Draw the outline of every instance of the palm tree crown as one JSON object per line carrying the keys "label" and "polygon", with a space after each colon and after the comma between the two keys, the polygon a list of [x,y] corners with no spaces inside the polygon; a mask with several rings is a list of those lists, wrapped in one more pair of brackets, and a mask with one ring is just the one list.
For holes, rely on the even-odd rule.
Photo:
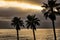
{"label": "palm tree crown", "polygon": [[[47,20],[47,17],[49,17],[51,20],[56,20],[56,15],[60,15],[60,12],[58,11],[59,7],[56,7],[60,5],[60,3],[56,3],[56,0],[48,0],[48,4],[45,3],[43,3],[44,5],[42,7],[45,7],[48,11],[45,12],[44,15]],[[54,10],[57,10],[57,11],[54,11]],[[53,9],[55,9],[53,10]],[[52,13],[53,12],[53,13]]]}
{"label": "palm tree crown", "polygon": [[23,26],[24,28],[23,21],[20,19],[22,18],[14,17],[11,24],[15,27],[16,27],[16,30],[20,30],[20,26]]}
{"label": "palm tree crown", "polygon": [[39,25],[40,25],[39,21],[41,21],[39,19],[35,17],[37,15],[28,15],[27,18],[26,22],[27,22],[26,26],[27,24],[27,28],[35,29],[36,31],[36,27],[34,26]]}

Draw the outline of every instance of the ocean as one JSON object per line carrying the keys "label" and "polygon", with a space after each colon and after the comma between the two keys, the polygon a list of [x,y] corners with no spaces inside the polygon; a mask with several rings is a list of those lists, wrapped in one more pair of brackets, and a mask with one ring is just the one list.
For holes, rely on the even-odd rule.
{"label": "ocean", "polygon": [[[37,40],[54,40],[54,38],[53,29],[38,29],[35,31],[36,39]],[[17,40],[16,37],[16,30],[14,29],[0,29],[0,40]],[[22,29],[20,30],[19,31],[19,39],[22,40],[33,40],[33,33],[31,29]],[[57,35],[57,40],[60,40],[60,29],[56,29],[56,35],[57,33],[56,37]]]}

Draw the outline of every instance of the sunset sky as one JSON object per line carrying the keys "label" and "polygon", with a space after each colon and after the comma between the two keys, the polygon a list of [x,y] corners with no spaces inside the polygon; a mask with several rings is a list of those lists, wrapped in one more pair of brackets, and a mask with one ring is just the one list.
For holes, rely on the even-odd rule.
{"label": "sunset sky", "polygon": [[[39,28],[48,28],[52,27],[51,20],[50,19],[46,20],[45,19],[43,15],[43,12],[41,12],[44,8],[41,7],[43,2],[47,3],[47,0],[0,0],[0,28],[14,28],[12,27],[11,26],[11,22],[12,18],[16,16],[21,17],[22,17],[23,20],[26,20],[26,16],[29,14],[36,14],[39,19],[41,20],[40,22],[41,26],[40,24]],[[57,28],[59,28],[60,24],[60,17],[58,16],[57,15],[57,19],[55,23]],[[57,2],[60,2],[60,0],[57,0]]]}

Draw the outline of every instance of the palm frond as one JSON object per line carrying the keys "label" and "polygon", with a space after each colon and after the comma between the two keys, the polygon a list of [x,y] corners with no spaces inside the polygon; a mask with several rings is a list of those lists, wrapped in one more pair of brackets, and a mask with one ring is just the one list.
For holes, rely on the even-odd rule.
{"label": "palm frond", "polygon": [[54,10],[55,15],[60,15],[60,13],[55,11]]}
{"label": "palm frond", "polygon": [[57,11],[58,9],[59,11],[60,7],[56,7]]}
{"label": "palm frond", "polygon": [[37,18],[34,18],[34,20],[39,21],[41,21]]}
{"label": "palm frond", "polygon": [[35,22],[35,24],[40,26],[40,23],[39,22]]}
{"label": "palm frond", "polygon": [[49,17],[52,21],[55,20],[56,20],[56,15],[52,13],[50,13]]}
{"label": "palm frond", "polygon": [[48,8],[49,7],[48,4],[45,3],[44,2],[42,7]]}
{"label": "palm frond", "polygon": [[29,15],[28,14],[27,19],[31,21],[32,17],[33,16]]}
{"label": "palm frond", "polygon": [[20,26],[24,26],[24,24],[22,20],[20,19],[22,18],[14,17],[11,24],[18,30],[20,29]]}
{"label": "palm frond", "polygon": [[45,19],[47,19],[49,12],[50,11],[48,11],[44,13]]}
{"label": "palm frond", "polygon": [[27,24],[27,29],[29,29],[30,25],[31,24]]}
{"label": "palm frond", "polygon": [[43,4],[48,7],[48,4],[44,3]]}
{"label": "palm frond", "polygon": [[55,6],[56,8],[56,6],[60,6],[60,3],[56,3]]}
{"label": "palm frond", "polygon": [[[26,26],[27,24],[27,28],[36,29],[36,25],[39,25],[39,21],[41,21],[39,19],[35,17],[37,15],[28,15],[27,18],[26,23],[27,21]],[[37,22],[38,22],[38,23],[37,24]]]}
{"label": "palm frond", "polygon": [[15,27],[15,24],[13,23],[10,24]]}
{"label": "palm frond", "polygon": [[33,17],[34,19],[36,15],[34,13]]}

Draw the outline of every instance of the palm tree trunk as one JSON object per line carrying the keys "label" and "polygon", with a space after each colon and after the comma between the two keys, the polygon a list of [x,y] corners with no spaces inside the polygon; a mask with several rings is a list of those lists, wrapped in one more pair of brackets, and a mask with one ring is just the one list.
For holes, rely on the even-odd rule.
{"label": "palm tree trunk", "polygon": [[19,33],[17,29],[17,40],[19,40]]}
{"label": "palm tree trunk", "polygon": [[54,21],[52,21],[53,27],[54,36],[54,40],[58,40],[56,39],[56,35],[55,26]]}
{"label": "palm tree trunk", "polygon": [[[56,37],[55,25],[54,22],[55,19],[52,19],[53,28],[54,36],[54,40],[57,40]],[[53,10],[53,6],[49,7],[51,8],[51,12],[54,14]],[[54,0],[50,0],[52,1]],[[52,4],[51,3],[51,5],[52,5]]]}
{"label": "palm tree trunk", "polygon": [[34,40],[36,40],[34,28],[33,31]]}

